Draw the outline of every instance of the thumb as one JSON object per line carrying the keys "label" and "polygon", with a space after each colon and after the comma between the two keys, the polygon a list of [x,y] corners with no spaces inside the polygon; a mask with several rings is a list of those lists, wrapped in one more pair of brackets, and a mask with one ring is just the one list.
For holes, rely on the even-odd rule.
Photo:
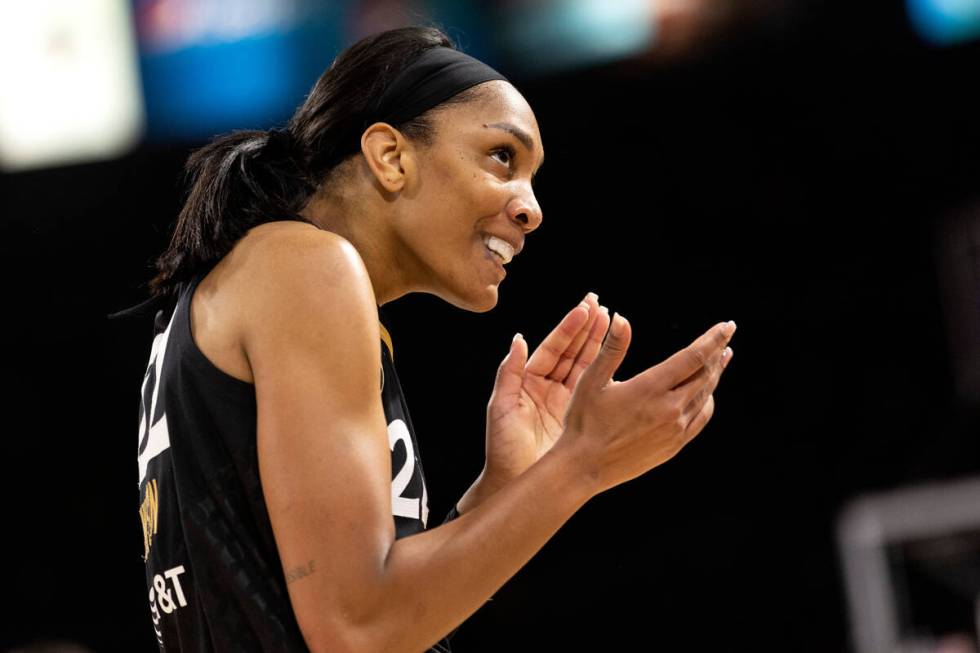
{"label": "thumb", "polygon": [[624,359],[631,340],[631,328],[629,322],[620,314],[614,313],[605,339],[601,349],[596,358],[583,373],[578,383],[588,388],[597,390],[606,386]]}
{"label": "thumb", "polygon": [[528,353],[527,344],[519,332],[512,341],[509,352],[498,368],[494,389],[494,394],[501,397],[519,394],[523,385],[525,368]]}

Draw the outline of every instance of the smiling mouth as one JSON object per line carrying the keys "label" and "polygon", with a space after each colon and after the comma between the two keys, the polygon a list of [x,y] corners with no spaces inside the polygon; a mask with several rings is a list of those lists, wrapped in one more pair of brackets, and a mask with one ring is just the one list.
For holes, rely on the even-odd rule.
{"label": "smiling mouth", "polygon": [[515,250],[510,244],[503,240],[494,236],[484,236],[484,243],[486,247],[502,265],[510,263],[514,256]]}
{"label": "smiling mouth", "polygon": [[507,272],[504,266],[504,259],[498,254],[487,247],[484,247],[485,255],[487,259],[499,273],[502,277],[507,275]]}

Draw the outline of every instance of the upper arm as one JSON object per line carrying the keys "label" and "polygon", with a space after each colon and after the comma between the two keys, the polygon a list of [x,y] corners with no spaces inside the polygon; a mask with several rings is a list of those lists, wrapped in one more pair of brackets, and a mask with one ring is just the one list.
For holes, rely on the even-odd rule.
{"label": "upper arm", "polygon": [[241,336],[254,378],[257,403],[258,460],[263,491],[282,565],[288,576],[300,576],[287,585],[294,612],[307,640],[330,639],[342,651],[352,624],[368,615],[394,534],[390,493],[391,471],[385,419],[380,397],[380,341],[376,301],[365,266],[351,244],[331,233],[294,230],[257,248]]}

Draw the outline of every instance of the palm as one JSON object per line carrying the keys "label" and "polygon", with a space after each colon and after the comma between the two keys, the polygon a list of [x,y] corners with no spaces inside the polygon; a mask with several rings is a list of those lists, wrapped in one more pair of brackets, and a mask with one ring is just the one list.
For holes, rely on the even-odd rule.
{"label": "palm", "polygon": [[[609,321],[608,313],[599,310],[596,297],[590,293],[585,302],[571,311],[545,339],[527,362],[507,360],[502,366],[488,407],[487,424],[487,467],[497,478],[514,478],[539,459],[555,444],[563,430],[565,413],[576,384],[582,373],[596,357]],[[519,354],[525,343],[517,343]]]}

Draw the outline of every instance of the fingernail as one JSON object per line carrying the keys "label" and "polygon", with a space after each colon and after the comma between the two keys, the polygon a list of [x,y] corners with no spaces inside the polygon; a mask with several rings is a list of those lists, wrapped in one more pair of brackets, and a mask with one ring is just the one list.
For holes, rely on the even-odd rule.
{"label": "fingernail", "polygon": [[598,300],[598,296],[597,294],[593,292],[589,292],[583,301],[587,302],[590,297],[591,297],[596,301]]}
{"label": "fingernail", "polygon": [[621,315],[614,313],[611,322],[611,333],[617,338],[623,335],[625,322]]}
{"label": "fingernail", "polygon": [[604,306],[600,305],[599,308],[600,311],[604,313],[608,314],[608,308]]}
{"label": "fingernail", "polygon": [[725,328],[726,335],[730,336],[733,335],[737,327],[736,323],[734,321],[730,321],[726,323]]}
{"label": "fingernail", "polygon": [[728,365],[732,358],[733,351],[730,347],[726,347],[722,354],[722,368],[724,369]]}
{"label": "fingernail", "polygon": [[513,339],[514,343],[515,342],[520,339],[523,340],[523,338],[522,334],[518,332],[519,333],[516,333]]}

